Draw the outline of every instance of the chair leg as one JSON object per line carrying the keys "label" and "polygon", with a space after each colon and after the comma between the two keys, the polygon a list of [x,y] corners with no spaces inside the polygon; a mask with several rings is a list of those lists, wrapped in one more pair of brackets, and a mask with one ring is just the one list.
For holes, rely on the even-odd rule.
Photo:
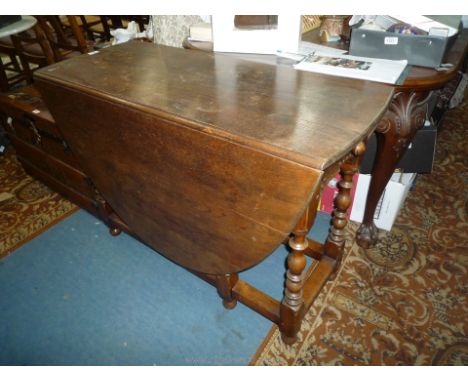
{"label": "chair leg", "polygon": [[33,82],[33,73],[31,69],[27,60],[23,60],[20,56],[20,60],[22,67],[22,71],[23,71],[26,82],[29,84]]}
{"label": "chair leg", "polygon": [[5,67],[2,60],[0,58],[0,90],[1,92],[5,92],[9,91],[9,87],[8,78],[6,72]]}
{"label": "chair leg", "polygon": [[18,72],[19,73],[23,72],[22,71],[17,58],[15,54],[11,53],[13,54],[9,54],[10,60],[14,68],[14,70]]}

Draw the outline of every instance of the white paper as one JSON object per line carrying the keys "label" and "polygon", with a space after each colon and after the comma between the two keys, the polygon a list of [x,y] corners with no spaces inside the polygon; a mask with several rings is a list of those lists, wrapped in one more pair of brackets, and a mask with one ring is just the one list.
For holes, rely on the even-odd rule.
{"label": "white paper", "polygon": [[[414,181],[416,174],[412,173],[394,173],[387,185],[379,201],[373,218],[376,226],[380,229],[390,231],[406,198],[410,188]],[[350,217],[350,220],[361,223],[363,219],[371,176],[363,174],[359,174]]]}
{"label": "white paper", "polygon": [[397,82],[407,65],[407,60],[388,60],[347,55],[341,55],[315,54],[309,56],[294,66],[296,69],[343,77],[367,80],[393,84]]}

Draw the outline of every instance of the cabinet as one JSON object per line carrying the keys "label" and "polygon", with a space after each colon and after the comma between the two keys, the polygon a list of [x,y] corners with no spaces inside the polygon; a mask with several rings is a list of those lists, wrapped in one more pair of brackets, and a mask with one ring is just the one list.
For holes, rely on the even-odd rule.
{"label": "cabinet", "polygon": [[28,174],[44,183],[52,189],[99,218],[111,227],[111,232],[115,234],[122,229],[127,230],[126,226],[115,214],[109,205],[96,190],[90,179],[84,172],[60,132],[48,109],[34,86],[30,85],[14,91],[0,94],[0,108],[1,120],[16,151],[17,157]]}

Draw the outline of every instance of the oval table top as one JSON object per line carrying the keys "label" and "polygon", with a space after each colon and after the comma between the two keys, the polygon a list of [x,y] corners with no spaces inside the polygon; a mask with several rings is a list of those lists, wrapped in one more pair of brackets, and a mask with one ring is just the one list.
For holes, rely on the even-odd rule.
{"label": "oval table top", "polygon": [[84,55],[38,70],[35,74],[36,79],[62,83],[68,87],[109,98],[173,120],[178,118],[190,122],[193,128],[317,169],[323,170],[350,151],[371,132],[385,112],[393,94],[393,88],[385,84],[330,76],[296,70],[292,68],[247,61],[219,53],[208,53],[139,42],[131,42],[104,49],[93,55]]}
{"label": "oval table top", "polygon": [[333,172],[341,160],[373,131],[392,98],[393,88],[385,84],[328,76],[277,66],[248,61],[221,54],[167,47],[133,41],[69,59],[35,71],[35,82],[72,151],[95,186],[114,210],[138,237],[154,249],[182,266],[198,272],[216,274],[236,273],[253,266],[270,254],[285,240],[320,189],[325,172]]}

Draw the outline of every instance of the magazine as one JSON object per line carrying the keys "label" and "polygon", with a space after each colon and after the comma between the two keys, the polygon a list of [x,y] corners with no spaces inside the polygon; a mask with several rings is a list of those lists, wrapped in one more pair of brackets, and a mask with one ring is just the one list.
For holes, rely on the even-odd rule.
{"label": "magazine", "polygon": [[373,81],[394,84],[398,83],[400,78],[407,67],[407,60],[388,60],[347,55],[334,55],[322,53],[318,54],[311,54],[307,56],[300,62],[294,66],[296,69],[332,75]]}

